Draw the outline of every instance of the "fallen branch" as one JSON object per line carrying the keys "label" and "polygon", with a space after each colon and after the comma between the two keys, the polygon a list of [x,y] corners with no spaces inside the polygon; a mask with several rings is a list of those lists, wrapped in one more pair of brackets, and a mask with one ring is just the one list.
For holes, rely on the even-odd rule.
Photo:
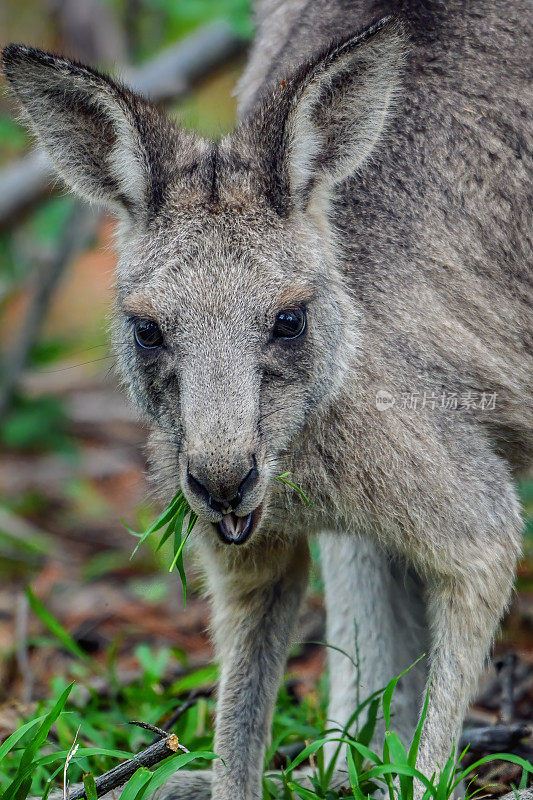
{"label": "fallen branch", "polygon": [[33,277],[34,281],[33,294],[24,321],[20,328],[16,343],[2,365],[3,380],[0,395],[0,420],[8,408],[22,371],[26,365],[35,342],[39,333],[54,292],[65,270],[77,252],[85,247],[95,231],[97,218],[93,209],[85,205],[76,204],[73,209],[66,223],[63,236],[53,257],[49,259]]}
{"label": "fallen branch", "polygon": [[511,751],[519,744],[521,740],[531,735],[533,727],[525,723],[517,723],[509,725],[504,724],[465,729],[462,734],[460,741],[460,752],[467,746],[473,751],[481,751],[485,753],[498,753]]}
{"label": "fallen branch", "polygon": [[[156,741],[140,752],[133,758],[118,765],[102,775],[95,778],[95,783],[98,797],[102,797],[109,792],[127,782],[140,766],[151,767],[180,750],[188,752],[179,742],[176,734],[171,734]],[[86,797],[85,788],[81,787],[69,791],[69,800],[79,800]]]}
{"label": "fallen branch", "polygon": [[[167,49],[141,67],[122,71],[121,79],[134,90],[155,102],[163,102],[172,98],[178,99],[191,89],[194,84],[232,57],[243,51],[244,43],[229,24],[221,21],[204,27],[177,44]],[[40,149],[34,149],[29,154],[9,165],[0,174],[0,227],[6,226],[41,199],[49,192],[54,176],[46,155]]]}

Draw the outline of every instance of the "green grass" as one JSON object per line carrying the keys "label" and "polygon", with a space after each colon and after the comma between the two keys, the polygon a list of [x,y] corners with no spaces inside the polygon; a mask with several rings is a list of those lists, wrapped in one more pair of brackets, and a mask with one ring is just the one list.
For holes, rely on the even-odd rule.
{"label": "green grass", "polygon": [[[81,721],[68,749],[55,748],[52,752],[42,752],[50,736],[52,726],[57,725],[58,729],[64,724],[67,717],[66,705],[73,688],[73,682],[61,692],[48,713],[37,716],[22,726],[6,740],[0,749],[0,778],[2,785],[0,796],[3,800],[25,800],[36,790],[44,800],[54,787],[54,779],[64,771],[65,767],[77,767],[78,778],[82,778],[86,786],[94,789],[94,773],[90,771],[93,765],[97,766],[99,758],[110,759],[116,763],[116,759],[127,759],[133,756],[134,752],[115,748],[78,746],[77,740],[82,725]],[[163,760],[152,770],[141,767],[131,777],[120,793],[120,800],[145,800],[177,770],[186,766],[195,760],[201,759],[204,763],[216,757],[210,750],[196,750],[198,751],[177,753]],[[36,774],[41,777],[41,788],[34,788]]]}
{"label": "green grass", "polygon": [[[173,557],[169,569],[170,573],[177,567],[182,583],[184,605],[187,601],[187,581],[183,558],[184,547],[198,519],[198,515],[193,511],[183,493],[180,489],[168,505],[155,521],[148,525],[143,533],[139,533],[133,530],[127,523],[123,522],[127,530],[139,540],[131,555],[132,558],[143,543],[154,533],[162,531],[156,550],[157,553],[171,538],[173,543]],[[290,480],[290,471],[275,477],[296,492],[308,507],[312,504],[300,487]]]}
{"label": "green grass", "polygon": [[[395,732],[391,705],[398,678],[394,678],[385,688],[362,701],[344,730],[326,727],[324,700],[318,707],[308,700],[297,704],[283,688],[279,696],[273,724],[273,740],[266,756],[263,789],[263,800],[338,800],[342,797],[364,800],[372,793],[381,790],[385,800],[413,800],[414,781],[419,780],[426,786],[424,800],[447,800],[461,781],[468,783],[480,766],[497,758],[517,764],[524,770],[519,788],[523,788],[533,771],[532,764],[512,754],[500,754],[480,759],[464,770],[458,768],[458,759],[452,756],[440,771],[428,779],[415,768],[422,724],[427,710],[427,701],[418,727],[411,742],[403,743]],[[160,725],[183,700],[183,695],[216,680],[216,669],[212,667],[199,670],[170,685],[163,684],[163,675],[171,652],[164,649],[156,652],[142,646],[137,654],[144,671],[138,681],[127,687],[120,687],[114,678],[112,664],[108,666],[111,692],[104,696],[73,683],[53,682],[52,699],[38,708],[33,717],[20,726],[0,747],[0,800],[24,800],[31,796],[46,798],[51,790],[61,785],[66,759],[70,783],[85,780],[90,789],[94,778],[147,745],[151,740],[151,734],[127,723],[133,718]],[[122,800],[143,800],[177,769],[203,767],[216,756],[212,751],[211,700],[202,698],[178,720],[173,732],[190,752],[175,754],[152,769],[140,768],[117,796]],[[280,771],[269,770],[271,759],[281,745],[303,739],[307,741],[305,748]],[[346,778],[348,793],[331,788],[340,748],[344,743],[347,751],[348,772]],[[379,748],[371,744],[376,724],[381,718],[385,721],[386,732]],[[337,753],[327,762],[323,750],[327,741],[337,743]],[[311,774],[304,780],[298,773],[298,767],[311,763]],[[85,659],[79,663],[80,670],[86,668]],[[75,741],[79,748],[73,753]]]}
{"label": "green grass", "polygon": [[[106,665],[94,662],[31,591],[26,592],[31,607],[53,638],[72,658],[70,672],[79,682],[69,684],[62,677],[51,680],[49,700],[40,702],[31,717],[22,720],[13,734],[0,747],[0,800],[24,800],[33,796],[46,798],[52,787],[59,788],[66,760],[76,739],[80,747],[70,760],[68,774],[71,783],[99,775],[150,744],[151,734],[129,723],[135,718],[161,727],[176,708],[183,704],[193,691],[212,685],[218,678],[216,664],[191,671],[175,681],[168,680],[168,665],[174,658],[187,666],[187,655],[178,650],[139,645],[134,652],[141,667],[141,676],[129,685],[122,685],[117,670],[117,647],[110,646]],[[391,704],[397,680],[360,703],[345,731],[328,726],[326,682],[322,677],[317,691],[298,703],[284,685],[280,690],[273,722],[272,743],[266,756],[263,786],[263,800],[340,800],[341,796],[361,800],[381,789],[385,800],[412,800],[414,780],[419,779],[425,784],[425,800],[448,800],[460,780],[467,784],[479,768],[490,761],[504,760],[522,767],[522,788],[532,779],[533,765],[513,754],[497,754],[478,760],[463,770],[454,756],[430,779],[420,775],[415,768],[420,726],[411,742],[403,743],[395,732]],[[173,731],[191,754],[177,754],[150,772],[141,768],[119,795],[120,800],[143,800],[152,786],[177,768],[205,767],[213,757],[213,699],[202,697],[178,719]],[[142,536],[161,531],[169,539],[168,525],[173,522],[176,529],[181,525],[179,544],[172,559],[178,566],[177,554],[191,523],[186,524],[188,509],[178,495]],[[332,740],[347,747],[349,794],[331,788],[336,759],[327,762],[323,750],[325,742]],[[306,747],[280,772],[271,770],[273,756],[283,746],[306,741]],[[533,495],[531,481],[520,487],[527,517],[531,518]],[[377,721],[385,720],[386,733],[377,746],[371,743]],[[90,678],[97,673],[109,687],[103,694],[90,687]],[[304,783],[298,773],[299,766],[312,764],[312,773]],[[278,477],[286,482],[287,474]],[[525,542],[531,541],[529,530]]]}
{"label": "green grass", "polygon": [[[90,658],[28,588],[29,604],[51,635],[71,657],[71,673],[79,682],[70,684],[60,677],[51,681],[49,701],[39,703],[31,718],[22,720],[17,730],[0,746],[0,800],[24,800],[32,796],[46,798],[52,788],[60,785],[66,760],[69,759],[68,776],[72,784],[85,778],[90,791],[92,779],[150,744],[151,734],[132,725],[130,721],[137,718],[161,727],[175,709],[185,702],[192,692],[215,683],[217,676],[216,664],[192,671],[172,682],[165,677],[171,658],[187,664],[186,654],[169,648],[152,649],[142,644],[135,651],[142,675],[130,685],[122,685],[117,672],[116,648],[110,647],[107,665],[101,665]],[[411,742],[402,742],[395,731],[391,705],[397,680],[360,703],[344,731],[328,726],[325,682],[322,678],[318,692],[297,703],[284,686],[280,690],[273,722],[272,743],[266,756],[263,786],[263,800],[340,800],[341,796],[361,800],[381,790],[384,800],[412,800],[415,780],[421,780],[425,787],[424,800],[448,800],[460,781],[469,782],[479,768],[490,761],[503,760],[519,765],[523,771],[520,787],[524,787],[533,774],[533,765],[513,754],[499,754],[480,759],[463,770],[456,755],[428,779],[416,770],[416,756],[420,734],[420,724]],[[207,697],[202,697],[178,719],[173,731],[191,754],[176,754],[151,771],[141,768],[119,795],[120,800],[143,800],[157,783],[179,768],[205,767],[216,756],[212,751],[214,701]],[[173,561],[178,567],[184,539],[191,530],[190,509],[179,495],[139,538],[143,542],[149,534],[159,532],[168,539],[179,529]],[[349,790],[342,793],[331,787],[338,756],[327,762],[323,748],[331,740],[347,748]],[[272,771],[272,760],[281,747],[303,741],[307,746],[280,771]],[[109,688],[102,694],[91,688],[89,678],[95,674],[103,678]],[[386,733],[377,746],[372,741],[377,721],[385,720]],[[527,515],[531,513],[531,482],[521,486]],[[313,772],[303,781],[298,772],[298,767],[311,764]],[[71,750],[76,740],[80,748],[72,755]],[[278,477],[287,483],[287,473]]]}

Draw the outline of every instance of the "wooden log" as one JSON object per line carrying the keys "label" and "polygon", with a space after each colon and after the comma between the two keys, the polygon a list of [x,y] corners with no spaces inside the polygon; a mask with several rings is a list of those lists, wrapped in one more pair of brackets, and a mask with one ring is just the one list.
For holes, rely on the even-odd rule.
{"label": "wooden log", "polygon": [[477,752],[492,753],[511,752],[521,740],[531,735],[532,731],[532,726],[525,723],[517,723],[509,725],[502,724],[465,729],[462,734],[460,741],[460,748],[461,752],[466,746]]}
{"label": "wooden log", "polygon": [[[151,767],[180,750],[185,750],[179,744],[176,734],[171,734],[156,741],[140,752],[132,759],[127,760],[100,776],[95,778],[95,783],[98,797],[102,797],[116,788],[125,784],[140,766]],[[85,788],[81,787],[69,791],[69,800],[79,800],[86,797]]]}

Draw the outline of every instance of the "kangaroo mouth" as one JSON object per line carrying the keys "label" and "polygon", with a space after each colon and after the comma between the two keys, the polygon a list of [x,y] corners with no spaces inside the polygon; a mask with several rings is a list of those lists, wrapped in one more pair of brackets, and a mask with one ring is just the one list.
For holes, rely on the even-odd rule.
{"label": "kangaroo mouth", "polygon": [[247,541],[257,524],[261,515],[261,507],[259,507],[246,516],[237,516],[234,512],[224,515],[216,525],[217,530],[219,537],[224,543],[240,545]]}

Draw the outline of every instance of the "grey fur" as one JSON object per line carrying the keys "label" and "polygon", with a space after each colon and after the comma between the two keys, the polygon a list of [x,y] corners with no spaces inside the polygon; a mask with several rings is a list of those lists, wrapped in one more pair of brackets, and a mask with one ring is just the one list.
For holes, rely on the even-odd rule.
{"label": "grey fur", "polygon": [[[522,524],[511,472],[531,462],[531,255],[529,235],[531,156],[528,72],[531,10],[522,0],[468,3],[313,0],[262,0],[258,7],[258,36],[240,86],[241,120],[234,134],[217,145],[183,134],[108,79],[50,55],[12,45],[4,51],[4,72],[66,181],[83,193],[121,207],[115,339],[121,370],[132,397],[152,423],[151,451],[156,479],[166,499],[181,485],[203,521],[194,532],[213,600],[214,636],[222,666],[215,749],[226,759],[214,767],[212,798],[246,800],[259,796],[262,758],[277,688],[306,581],[308,536],[323,531],[330,642],[354,650],[354,619],[361,634],[363,692],[378,687],[428,646],[430,704],[417,764],[429,774],[446,760],[511,592]],[[260,476],[236,510],[244,515],[263,504],[261,523],[241,548],[221,544],[213,529],[221,514],[192,492],[185,479],[189,462],[215,488],[237,484],[253,453]],[[308,306],[308,332],[295,342],[273,342],[270,333],[277,310],[304,303]],[[355,675],[333,654],[331,713],[341,723],[355,694]],[[396,723],[405,735],[412,730],[425,667],[420,666],[398,694]],[[131,317],[157,319],[167,343],[161,353],[139,352],[133,344]],[[496,392],[495,407],[440,408],[442,397],[478,398]],[[314,502],[310,510],[273,476],[287,469]],[[185,777],[190,798],[207,797],[208,779]],[[381,411],[375,398],[385,390],[396,403]],[[428,397],[414,409],[401,396]]]}

